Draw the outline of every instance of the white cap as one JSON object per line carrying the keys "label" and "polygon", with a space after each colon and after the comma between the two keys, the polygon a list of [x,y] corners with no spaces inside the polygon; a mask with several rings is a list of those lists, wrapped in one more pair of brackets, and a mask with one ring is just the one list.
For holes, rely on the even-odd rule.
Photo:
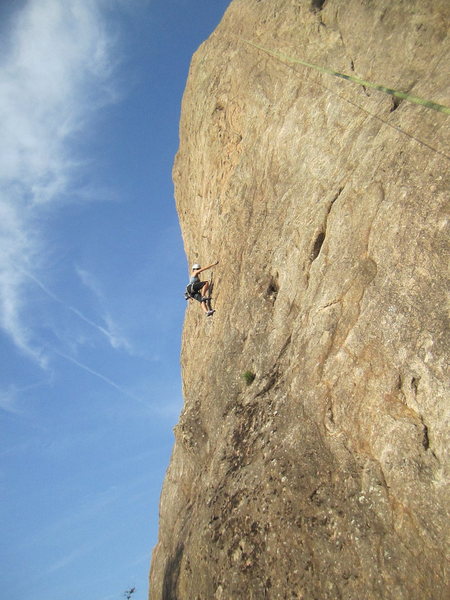
{"label": "white cap", "polygon": [[200,265],[196,263],[197,264],[192,265],[192,270],[197,270],[201,268],[201,266]]}

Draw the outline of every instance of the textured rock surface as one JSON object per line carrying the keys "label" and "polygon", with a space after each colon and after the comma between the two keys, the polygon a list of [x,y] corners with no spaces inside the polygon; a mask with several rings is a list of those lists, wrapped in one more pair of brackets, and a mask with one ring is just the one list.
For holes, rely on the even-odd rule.
{"label": "textured rock surface", "polygon": [[[450,6],[447,0],[326,0],[234,0],[217,30],[194,56],[183,103],[180,147],[174,167],[177,204],[189,263],[221,261],[214,271],[216,316],[206,320],[197,304],[188,307],[182,343],[182,363],[185,403],[175,434],[176,441],[161,497],[160,536],[152,558],[151,600],[324,599],[385,600],[445,599],[450,595],[446,556],[449,529],[447,364],[448,328],[445,292],[448,245],[449,150],[450,117],[299,66],[286,64],[242,42],[242,37],[280,52],[449,105],[450,54],[448,37]],[[246,370],[256,373],[255,381],[247,387],[241,377]]]}

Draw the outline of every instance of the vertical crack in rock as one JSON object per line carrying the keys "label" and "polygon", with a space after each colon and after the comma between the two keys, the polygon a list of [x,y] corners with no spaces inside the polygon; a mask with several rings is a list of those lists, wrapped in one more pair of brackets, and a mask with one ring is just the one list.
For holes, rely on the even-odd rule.
{"label": "vertical crack in rock", "polygon": [[311,0],[311,10],[314,12],[320,12],[323,8],[326,2],[326,0]]}
{"label": "vertical crack in rock", "polygon": [[311,263],[319,256],[323,243],[325,239],[328,219],[329,216],[334,203],[339,197],[344,188],[340,187],[329,203],[322,228],[322,229],[317,236],[314,242],[312,251],[311,252]]}
{"label": "vertical crack in rock", "polygon": [[321,231],[317,236],[314,242],[313,248],[311,252],[311,257],[310,259],[312,263],[318,256],[322,247],[326,235],[325,231]]}

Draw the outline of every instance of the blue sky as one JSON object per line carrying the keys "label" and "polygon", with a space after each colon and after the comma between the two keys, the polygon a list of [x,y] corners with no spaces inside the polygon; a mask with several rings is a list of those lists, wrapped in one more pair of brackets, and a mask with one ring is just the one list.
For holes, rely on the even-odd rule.
{"label": "blue sky", "polygon": [[159,494],[173,443],[172,431],[182,405],[179,357],[187,268],[174,205],[171,169],[177,147],[180,103],[192,54],[216,27],[230,1],[226,0],[7,0],[0,4],[0,346],[2,361],[0,372],[0,590],[7,600],[105,600],[121,598],[124,590],[136,585],[135,600],[145,600],[151,551],[157,537]]}

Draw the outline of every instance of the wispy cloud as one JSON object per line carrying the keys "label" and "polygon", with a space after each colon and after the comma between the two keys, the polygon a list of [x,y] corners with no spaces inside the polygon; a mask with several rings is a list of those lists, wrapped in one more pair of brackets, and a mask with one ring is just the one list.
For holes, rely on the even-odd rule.
{"label": "wispy cloud", "polygon": [[111,56],[111,41],[103,26],[95,1],[70,0],[63,3],[56,0],[30,0],[17,16],[9,39],[9,52],[5,53],[0,66],[0,110],[2,126],[2,144],[0,152],[0,178],[13,183],[16,196],[21,194],[22,200],[37,203],[55,200],[59,193],[65,193],[75,162],[67,147],[70,137],[84,126],[93,106],[98,107],[111,93],[107,86],[112,67]]}
{"label": "wispy cloud", "polygon": [[8,389],[4,390],[0,390],[0,409],[6,412],[17,415],[21,415],[22,411],[17,404],[17,392],[12,386]]}
{"label": "wispy cloud", "polygon": [[27,413],[20,403],[20,400],[24,393],[26,393],[43,386],[48,385],[49,380],[44,381],[39,381],[29,385],[23,386],[10,385],[2,389],[0,387],[0,410],[16,415],[23,416]]}
{"label": "wispy cloud", "polygon": [[[43,367],[47,364],[41,341],[36,338],[31,320],[26,316],[31,280],[24,273],[35,274],[45,266],[46,247],[40,229],[39,220],[44,211],[54,210],[66,201],[76,197],[75,180],[82,165],[73,148],[95,110],[114,99],[114,91],[110,84],[114,63],[114,40],[106,29],[100,13],[101,0],[29,0],[15,16],[0,59],[0,204],[0,326],[20,350]],[[73,307],[68,308],[101,331],[101,327],[87,319]],[[105,327],[102,332],[113,341],[113,336]]]}

